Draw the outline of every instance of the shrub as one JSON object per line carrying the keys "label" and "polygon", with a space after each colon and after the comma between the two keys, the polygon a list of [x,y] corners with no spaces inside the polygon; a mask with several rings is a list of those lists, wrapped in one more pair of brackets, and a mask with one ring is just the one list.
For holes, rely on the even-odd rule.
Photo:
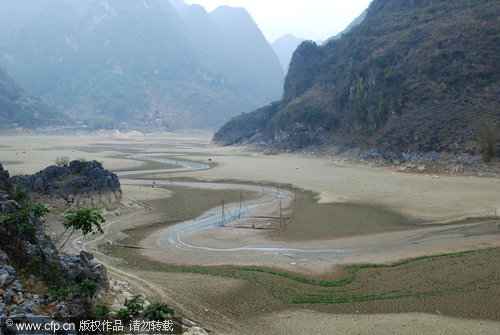
{"label": "shrub", "polygon": [[99,319],[109,319],[109,314],[110,312],[108,304],[105,302],[101,302],[97,304],[92,308],[92,311],[95,317]]}
{"label": "shrub", "polygon": [[19,203],[20,205],[24,205],[29,203],[30,198],[28,192],[24,189],[16,185],[13,197],[13,199]]}
{"label": "shrub", "polygon": [[131,319],[129,315],[129,310],[126,308],[120,308],[116,313],[117,318],[126,324],[130,323]]}
{"label": "shrub", "polygon": [[0,222],[2,222],[4,226],[18,225],[18,231],[20,235],[23,235],[34,232],[34,227],[29,218],[31,215],[40,217],[50,212],[44,205],[39,203],[29,204],[24,205],[22,209],[14,213],[11,213],[0,217]]}
{"label": "shrub", "polygon": [[150,320],[161,321],[165,319],[165,317],[173,317],[175,313],[175,310],[169,307],[168,304],[160,302],[155,302],[148,305],[145,309],[143,308],[144,300],[140,294],[133,296],[125,302],[125,307],[119,309],[116,313],[117,318],[121,320],[126,324],[130,323],[132,319],[141,316]]}
{"label": "shrub", "polygon": [[133,318],[139,316],[143,308],[144,302],[142,295],[138,294],[140,295],[135,295],[126,301],[125,305],[128,311],[129,311],[129,315]]}
{"label": "shrub", "polygon": [[121,320],[126,324],[130,323],[133,318],[138,317],[141,313],[143,309],[144,301],[142,295],[138,294],[133,296],[125,302],[125,307],[120,309],[116,313],[117,317]]}
{"label": "shrub", "polygon": [[56,165],[60,167],[64,167],[69,165],[69,157],[67,156],[60,156],[56,158],[55,163]]}
{"label": "shrub", "polygon": [[164,320],[165,315],[169,315],[173,316],[175,313],[174,309],[170,308],[166,303],[156,302],[154,302],[147,306],[143,313],[145,317],[151,320],[159,321]]}
{"label": "shrub", "polygon": [[436,7],[434,3],[430,3],[432,4],[430,6],[425,8],[426,12],[431,13],[437,12],[436,11]]}
{"label": "shrub", "polygon": [[80,284],[80,290],[83,295],[88,298],[91,298],[97,293],[98,287],[97,283],[87,278]]}

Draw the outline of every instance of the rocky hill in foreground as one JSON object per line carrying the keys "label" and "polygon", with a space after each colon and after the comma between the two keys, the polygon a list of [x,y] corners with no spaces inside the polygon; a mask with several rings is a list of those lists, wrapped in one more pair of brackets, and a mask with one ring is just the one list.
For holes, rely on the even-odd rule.
{"label": "rocky hill in foreground", "polygon": [[256,144],[261,146],[289,150],[308,148],[348,150],[360,150],[376,157],[398,159],[404,154],[447,153],[470,156],[483,152],[487,158],[498,153],[498,139],[500,119],[500,4],[493,0],[437,0],[373,0],[363,22],[337,40],[331,40],[321,47],[312,42],[303,42],[295,52],[286,78],[282,100],[248,114],[233,118],[214,135],[214,142],[225,145],[240,144]]}
{"label": "rocky hill in foreground", "polygon": [[[93,254],[85,251],[65,253],[64,246],[73,233],[67,234],[50,228],[47,222],[55,218],[41,218],[50,214],[47,208],[41,203],[34,203],[19,186],[17,178],[11,177],[0,163],[0,334],[21,334],[15,329],[19,325],[38,325],[55,331],[36,332],[36,334],[80,334],[85,322],[89,320],[107,321],[114,325],[116,320],[120,319],[124,327],[126,321],[138,316],[162,320],[166,317],[173,318],[175,311],[163,302],[150,302],[142,297],[129,281],[114,277],[108,277],[106,267],[95,260]],[[53,182],[60,183],[58,192],[52,192],[54,201],[59,196],[64,195],[64,189],[71,190],[79,187],[82,192],[88,192],[89,189],[102,191],[119,190],[119,185],[114,182],[116,176],[107,171],[97,162],[86,162],[74,161],[64,167],[50,167],[32,176],[27,176],[26,180],[34,180],[37,185],[37,191],[50,189]],[[86,214],[81,215],[75,209],[65,213],[65,219],[72,216],[80,230],[85,234],[84,221],[90,220]],[[182,327],[188,334],[207,334],[204,330],[198,327],[185,328],[179,324],[174,324],[174,333],[180,333]],[[86,176],[87,183],[82,183],[74,178],[60,178],[70,176],[76,173],[80,176]],[[76,330],[63,330],[63,321],[75,324]],[[88,333],[102,333],[97,330]],[[103,204],[92,203],[98,207]]]}
{"label": "rocky hill in foreground", "polygon": [[108,210],[115,210],[119,205],[122,197],[122,193],[118,177],[113,173],[103,168],[101,163],[96,161],[88,162],[75,160],[71,162],[66,166],[60,166],[52,165],[33,175],[12,177],[12,182],[29,191],[31,196],[36,199],[48,203],[57,208],[81,208],[87,206],[94,206],[98,207],[103,206]]}
{"label": "rocky hill in foreground", "polygon": [[[46,213],[43,206],[27,202],[13,185],[12,180],[0,163],[0,334],[17,334],[13,326],[6,323],[7,318],[17,323],[28,323],[57,324],[61,325],[61,321],[88,319],[94,317],[91,311],[92,301],[100,289],[105,289],[108,284],[105,266],[94,262],[92,254],[83,251],[79,254],[59,254],[51,240],[43,231],[41,216]],[[61,330],[58,334],[77,334],[73,331],[65,332]]]}

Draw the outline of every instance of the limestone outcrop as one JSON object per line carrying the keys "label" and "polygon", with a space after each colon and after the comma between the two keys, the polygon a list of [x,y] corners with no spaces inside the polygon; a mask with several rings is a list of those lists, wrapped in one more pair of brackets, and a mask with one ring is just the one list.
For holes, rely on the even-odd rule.
{"label": "limestone outcrop", "polygon": [[49,204],[54,207],[63,209],[70,208],[79,208],[87,206],[105,207],[108,210],[116,209],[119,205],[122,197],[122,193],[118,177],[113,173],[103,168],[102,164],[96,161],[87,162],[74,160],[67,166],[57,166],[53,165],[46,168],[33,175],[22,176],[18,176],[11,178],[14,183],[30,191],[34,197],[41,201]]}

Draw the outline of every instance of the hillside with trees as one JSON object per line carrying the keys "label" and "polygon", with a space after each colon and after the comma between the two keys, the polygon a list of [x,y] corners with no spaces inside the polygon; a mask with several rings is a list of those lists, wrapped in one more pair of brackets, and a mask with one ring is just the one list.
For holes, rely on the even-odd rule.
{"label": "hillside with trees", "polygon": [[[101,129],[123,121],[140,126],[149,126],[161,119],[167,129],[216,127],[241,112],[249,111],[279,98],[282,92],[283,74],[278,59],[245,9],[231,8],[220,8],[209,14],[201,6],[189,6],[179,1],[175,2],[177,8],[186,10],[180,13],[168,0],[86,0],[82,1],[62,0],[26,0],[18,1],[0,0],[0,63],[23,88],[39,96],[50,105],[65,111],[70,116]],[[238,23],[237,29],[228,29],[226,22]]]}
{"label": "hillside with trees", "polygon": [[64,119],[60,113],[50,108],[38,98],[27,93],[8,75],[4,69],[0,67],[0,129],[17,125],[22,125],[30,127],[46,126],[52,124],[60,124],[64,122]]}
{"label": "hillside with trees", "polygon": [[370,152],[374,155],[389,158],[410,152],[417,153],[443,152],[457,154],[474,154],[489,152],[488,156],[498,153],[497,143],[500,123],[500,3],[492,0],[469,1],[431,0],[374,0],[368,9],[364,21],[337,40],[331,40],[321,47],[308,40],[301,44],[295,52],[285,81],[283,98],[278,102],[232,119],[215,134],[214,141],[225,145],[251,143],[274,148],[295,150],[305,148],[336,148],[341,151],[355,148]]}

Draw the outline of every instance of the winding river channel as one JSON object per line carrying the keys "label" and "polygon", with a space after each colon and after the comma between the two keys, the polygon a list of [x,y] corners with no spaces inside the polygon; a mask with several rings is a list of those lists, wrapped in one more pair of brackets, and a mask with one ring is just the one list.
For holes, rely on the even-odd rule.
{"label": "winding river channel", "polygon": [[[247,227],[252,227],[252,217],[268,215],[275,212],[279,205],[290,206],[294,195],[290,192],[265,186],[225,183],[195,182],[185,182],[150,179],[151,174],[172,173],[209,169],[209,165],[163,158],[164,154],[130,155],[130,159],[151,161],[177,166],[152,170],[121,171],[117,173],[123,185],[170,185],[198,189],[223,190],[228,189],[252,192],[256,196],[241,209],[241,204],[233,204],[226,207],[211,209],[198,218],[168,226],[139,242],[145,249],[142,253],[152,260],[173,264],[200,265],[237,265],[270,266],[305,272],[321,272],[335,264],[341,264],[361,262],[388,262],[425,253],[448,252],[490,244],[493,237],[500,235],[499,222],[492,220],[463,224],[452,224],[444,226],[424,226],[409,230],[387,232],[323,240],[273,240],[265,229],[238,229],[240,222],[247,222]],[[149,175],[149,179],[140,179],[140,175]],[[126,178],[134,175],[134,179]]]}

